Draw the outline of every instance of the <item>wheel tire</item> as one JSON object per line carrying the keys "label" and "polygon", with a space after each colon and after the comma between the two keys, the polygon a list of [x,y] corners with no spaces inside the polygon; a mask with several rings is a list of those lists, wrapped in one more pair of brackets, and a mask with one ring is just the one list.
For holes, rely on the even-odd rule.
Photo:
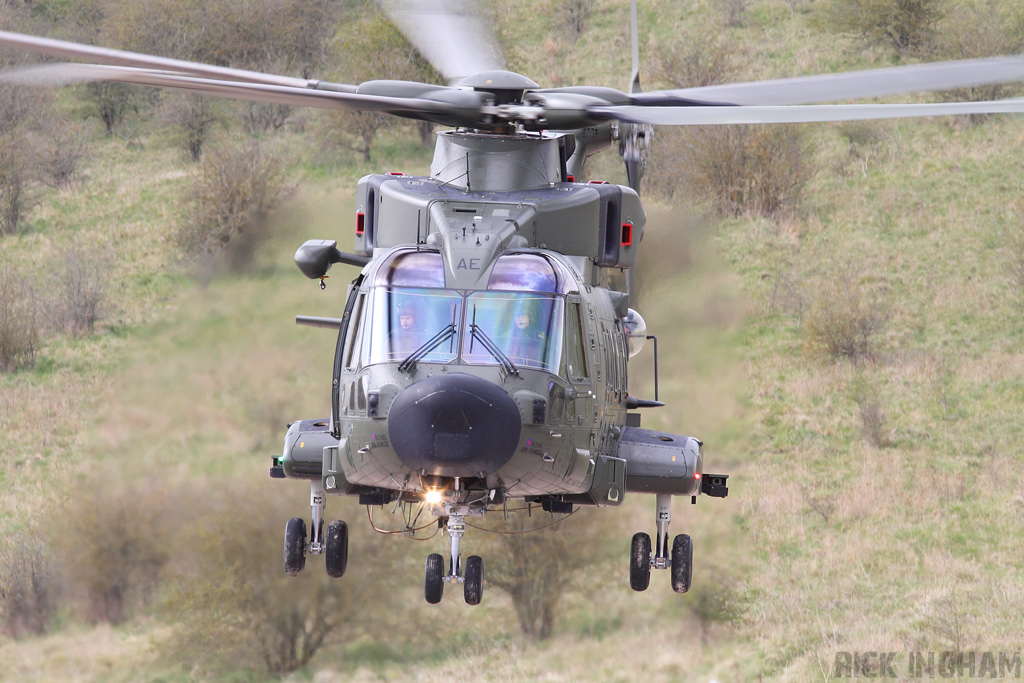
{"label": "wheel tire", "polygon": [[481,557],[473,555],[468,558],[465,571],[464,584],[464,595],[466,603],[470,605],[477,605],[481,602],[483,589],[483,561]]}
{"label": "wheel tire", "polygon": [[425,587],[424,592],[427,603],[436,604],[440,602],[443,596],[444,582],[444,559],[440,554],[434,553],[426,557],[425,570]]}
{"label": "wheel tire", "polygon": [[672,551],[671,578],[673,590],[678,593],[685,593],[691,588],[692,570],[692,540],[687,534],[680,534],[674,538]]}
{"label": "wheel tire", "polygon": [[333,520],[329,525],[325,541],[325,562],[327,574],[333,578],[341,578],[346,572],[348,556],[348,530],[346,522],[339,520]]}
{"label": "wheel tire", "polygon": [[632,539],[630,561],[630,584],[632,589],[636,591],[643,591],[648,588],[650,579],[651,538],[647,533],[636,533]]}
{"label": "wheel tire", "polygon": [[305,563],[306,529],[305,521],[301,518],[291,518],[286,525],[284,541],[284,565],[285,573],[291,576],[298,576],[303,570]]}

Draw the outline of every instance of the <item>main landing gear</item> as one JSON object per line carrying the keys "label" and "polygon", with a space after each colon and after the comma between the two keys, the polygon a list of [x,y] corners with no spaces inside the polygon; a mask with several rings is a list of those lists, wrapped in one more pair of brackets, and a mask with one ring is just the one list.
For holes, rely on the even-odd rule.
{"label": "main landing gear", "polygon": [[297,577],[304,568],[306,554],[318,555],[324,553],[327,574],[334,578],[340,578],[346,572],[348,555],[348,534],[347,523],[338,519],[329,523],[326,536],[323,532],[323,515],[325,508],[325,495],[321,482],[315,479],[311,484],[311,494],[310,498],[312,538],[307,542],[306,522],[300,518],[292,518],[287,522],[284,541],[284,566],[286,574]]}
{"label": "main landing gear", "polygon": [[460,553],[460,541],[465,532],[465,516],[482,517],[484,513],[483,507],[449,503],[443,503],[443,512],[434,512],[447,518],[446,529],[451,541],[450,564],[446,575],[443,556],[438,553],[431,554],[426,558],[425,569],[424,596],[429,604],[438,604],[442,598],[445,584],[462,584],[465,602],[470,605],[478,605],[482,599],[483,585],[483,561],[481,557],[474,555],[468,557],[463,568]]}
{"label": "main landing gear", "polygon": [[691,586],[692,570],[692,542],[690,536],[683,534],[677,535],[673,540],[670,558],[668,554],[668,527],[671,520],[671,495],[658,493],[656,502],[657,546],[652,553],[651,537],[643,532],[633,535],[630,556],[630,586],[637,591],[645,591],[649,585],[651,569],[671,569],[671,581],[673,590],[678,593],[686,593]]}

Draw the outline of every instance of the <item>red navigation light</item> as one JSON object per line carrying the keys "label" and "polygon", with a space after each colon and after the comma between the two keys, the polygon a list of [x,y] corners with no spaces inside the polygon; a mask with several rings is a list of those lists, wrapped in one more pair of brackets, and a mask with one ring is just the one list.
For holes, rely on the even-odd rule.
{"label": "red navigation light", "polygon": [[365,215],[363,211],[358,211],[356,215],[356,235],[361,237],[364,233],[365,229]]}

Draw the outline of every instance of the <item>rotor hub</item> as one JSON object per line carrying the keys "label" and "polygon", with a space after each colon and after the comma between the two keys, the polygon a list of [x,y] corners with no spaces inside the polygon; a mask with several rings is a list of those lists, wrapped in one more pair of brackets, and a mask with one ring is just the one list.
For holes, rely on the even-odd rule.
{"label": "rotor hub", "polygon": [[525,92],[540,87],[536,82],[520,74],[513,72],[501,70],[494,70],[480,73],[463,79],[457,83],[458,87],[469,88],[479,92],[486,92],[494,95],[496,105],[502,105],[522,102]]}

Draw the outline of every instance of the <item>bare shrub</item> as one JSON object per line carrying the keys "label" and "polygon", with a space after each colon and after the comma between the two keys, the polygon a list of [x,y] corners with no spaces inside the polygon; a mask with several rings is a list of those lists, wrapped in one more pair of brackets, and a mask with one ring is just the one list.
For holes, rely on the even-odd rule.
{"label": "bare shrub", "polygon": [[954,661],[957,666],[962,662],[968,639],[966,631],[970,620],[970,615],[964,604],[963,600],[958,598],[957,590],[953,590],[943,598],[935,600],[929,604],[925,616],[932,632],[937,636],[944,647],[954,654]]}
{"label": "bare shrub", "polygon": [[890,445],[886,430],[886,415],[877,399],[866,399],[858,402],[859,409],[862,425],[862,432],[870,444],[875,448],[882,448]]}
{"label": "bare shrub", "polygon": [[340,112],[330,111],[321,114],[318,136],[332,147],[350,150],[359,154],[364,162],[368,164],[372,161],[372,147],[378,135],[383,131],[394,125],[393,117],[371,112]]}
{"label": "bare shrub", "polygon": [[[334,61],[340,80],[347,82],[358,82],[371,79],[407,80],[428,83],[441,83],[445,80],[422,57],[403,35],[379,10],[367,6],[366,11],[354,15],[355,19],[339,28],[333,47]],[[366,164],[371,161],[372,145],[381,131],[398,124],[393,117],[371,112],[347,112],[325,111],[319,117],[318,138],[330,147],[352,150],[360,154]]]}
{"label": "bare shrub", "polygon": [[901,53],[924,51],[935,31],[936,25],[941,16],[941,0],[834,0],[826,17],[826,21],[833,30],[858,34],[870,43],[891,46]]}
{"label": "bare shrub", "polygon": [[275,64],[283,71],[296,71],[307,77],[323,60],[327,52],[327,44],[336,27],[338,15],[349,5],[328,0],[208,0],[199,8],[179,0],[152,0],[143,3],[133,2],[111,3],[102,29],[108,38],[105,43],[136,51],[252,69],[266,69]]}
{"label": "bare shrub", "polygon": [[[201,163],[187,196],[188,212],[185,225],[178,234],[178,242],[188,252],[195,255],[216,254],[233,241],[244,235],[250,241],[258,236],[259,228],[266,216],[280,201],[286,192],[283,162],[274,154],[255,141],[241,145],[225,145],[208,152]],[[244,267],[250,251],[235,253],[236,261],[232,267]]]}
{"label": "bare shrub", "polygon": [[732,27],[739,26],[742,21],[742,16],[750,4],[750,0],[716,0],[722,15],[726,26]]}
{"label": "bare shrub", "polygon": [[161,570],[167,561],[166,542],[168,531],[165,524],[176,515],[163,515],[162,492],[154,482],[139,482],[128,486],[107,478],[83,483],[61,517],[66,522],[54,530],[65,559],[70,580],[76,595],[83,605],[85,618],[91,622],[121,623],[150,603],[159,584]]}
{"label": "bare shrub", "polygon": [[76,336],[92,332],[96,322],[100,319],[108,281],[110,258],[105,248],[92,244],[87,244],[83,239],[75,239],[63,252],[58,278],[60,285],[56,294],[56,299],[49,308],[52,326]]}
{"label": "bare shrub", "polygon": [[205,31],[200,44],[203,53],[219,62],[267,70],[273,65],[280,71],[297,71],[307,77],[314,68],[322,63],[327,53],[327,44],[336,27],[338,13],[343,10],[344,4],[326,0],[218,0],[208,3],[204,23]]}
{"label": "bare shrub", "polygon": [[798,325],[802,325],[803,316],[808,305],[810,297],[805,269],[796,259],[797,250],[792,240],[781,235],[776,235],[765,244],[766,264],[769,269],[764,279],[770,287],[768,309],[770,313],[781,311],[792,316]]}
{"label": "bare shrub", "polygon": [[21,231],[24,218],[35,204],[38,195],[34,190],[37,183],[39,158],[31,131],[53,116],[47,106],[51,98],[31,88],[18,87],[0,83],[0,234],[15,234]]}
{"label": "bare shrub", "polygon": [[703,87],[726,82],[738,72],[735,62],[736,46],[713,31],[704,31],[697,33],[685,32],[669,44],[655,43],[649,47],[651,75],[654,81],[672,88]]}
{"label": "bare shrub", "polygon": [[[929,56],[937,60],[969,59],[1021,53],[1024,49],[1024,17],[1018,12],[1008,11],[1007,4],[991,0],[977,4],[951,3],[945,11],[945,15],[937,25],[934,37],[929,46]],[[981,86],[943,91],[940,98],[947,101],[994,100],[1012,96],[1021,89],[1011,84],[993,84]],[[975,121],[985,119],[988,115],[971,115],[970,120]]]}
{"label": "bare shrub", "polygon": [[36,197],[32,186],[34,162],[34,155],[23,130],[0,132],[0,234],[15,234],[20,233],[25,216],[35,203]]}
{"label": "bare shrub", "polygon": [[39,635],[45,632],[52,626],[59,605],[60,583],[57,573],[45,553],[45,547],[38,535],[30,531],[25,531],[6,538],[6,546],[0,550],[0,633],[16,638],[31,634]]}
{"label": "bare shrub", "polygon": [[861,422],[861,432],[867,442],[874,448],[879,449],[888,447],[892,445],[887,426],[887,420],[878,388],[863,374],[859,374],[852,385],[852,397],[858,407],[858,411]]}
{"label": "bare shrub", "polygon": [[823,353],[833,360],[849,359],[855,362],[864,359],[873,359],[877,353],[876,338],[883,330],[888,320],[888,315],[881,303],[870,298],[856,279],[848,275],[841,275],[822,283],[810,305],[804,319],[806,345],[811,351]]}
{"label": "bare shrub", "polygon": [[170,93],[165,96],[159,119],[170,128],[173,137],[178,145],[187,151],[192,161],[197,162],[201,159],[204,145],[217,118],[212,98],[192,93],[183,94]]}
{"label": "bare shrub", "polygon": [[839,123],[837,127],[841,135],[846,138],[849,146],[849,153],[851,157],[860,159],[868,157],[880,147],[885,141],[885,133],[881,125],[873,121],[851,121]]}
{"label": "bare shrub", "polygon": [[107,135],[112,136],[128,115],[139,112],[139,98],[138,89],[123,83],[103,81],[86,83],[86,92],[95,109],[95,114],[103,124]]}
{"label": "bare shrub", "polygon": [[[527,534],[519,533],[500,537],[500,552],[488,556],[487,581],[510,595],[522,631],[525,635],[542,640],[549,638],[552,634],[557,609],[570,578],[569,562],[571,539],[557,527]],[[524,515],[518,515],[511,531],[520,533],[526,529],[527,520],[523,520]]]}
{"label": "bare shrub", "polygon": [[1009,281],[1020,306],[1024,309],[1024,222],[1018,222],[1011,230],[1008,246],[1009,256],[1007,267]]}
{"label": "bare shrub", "polygon": [[0,87],[0,132],[8,133],[34,123],[39,111],[44,108],[50,98],[46,93],[34,88],[27,88],[23,86],[3,83]]}
{"label": "bare shrub", "polygon": [[827,494],[813,494],[808,491],[803,491],[804,497],[807,504],[814,512],[821,516],[825,524],[827,525],[835,511],[835,503],[832,495]]}
{"label": "bare shrub", "polygon": [[80,164],[87,151],[86,127],[80,122],[57,116],[49,116],[40,121],[35,144],[35,156],[38,163],[38,174],[40,182],[52,188],[61,189],[70,186],[76,178]]}
{"label": "bare shrub", "polygon": [[39,309],[37,296],[29,278],[11,266],[0,266],[0,371],[12,372],[33,366],[40,339]]}
{"label": "bare shrub", "polygon": [[[236,482],[218,487],[218,493],[204,505],[202,514],[184,530],[183,550],[170,577],[165,608],[178,626],[167,652],[168,659],[208,673],[262,668],[278,675],[305,667],[331,634],[353,624],[361,609],[386,609],[387,600],[379,586],[380,576],[361,574],[352,567],[342,581],[327,577],[321,566],[309,566],[300,577],[288,577],[283,573],[281,543],[284,522],[291,508],[283,497],[270,494],[265,487],[241,486]],[[360,545],[362,559],[373,549]],[[310,557],[308,565],[318,564]]]}
{"label": "bare shrub", "polygon": [[579,510],[569,518],[544,529],[558,519],[534,507],[532,516],[522,511],[513,514],[509,520],[493,527],[496,532],[489,540],[485,576],[488,583],[506,592],[511,598],[523,635],[542,640],[551,637],[562,598],[577,588],[576,578],[579,573],[572,560],[580,555],[573,548],[586,547],[590,548],[603,547],[599,539],[598,521],[591,510]]}
{"label": "bare shrub", "polygon": [[593,10],[594,0],[562,0],[563,22],[573,42],[575,43],[584,30],[586,22]]}
{"label": "bare shrub", "polygon": [[247,132],[251,135],[278,130],[283,127],[291,115],[294,108],[287,105],[272,103],[248,102],[243,105],[242,119]]}
{"label": "bare shrub", "polygon": [[804,188],[812,173],[801,128],[794,126],[698,126],[663,132],[661,144],[651,153],[652,189],[670,197],[680,188],[686,188],[718,215],[732,216],[750,213],[768,216],[778,216],[797,210]]}

